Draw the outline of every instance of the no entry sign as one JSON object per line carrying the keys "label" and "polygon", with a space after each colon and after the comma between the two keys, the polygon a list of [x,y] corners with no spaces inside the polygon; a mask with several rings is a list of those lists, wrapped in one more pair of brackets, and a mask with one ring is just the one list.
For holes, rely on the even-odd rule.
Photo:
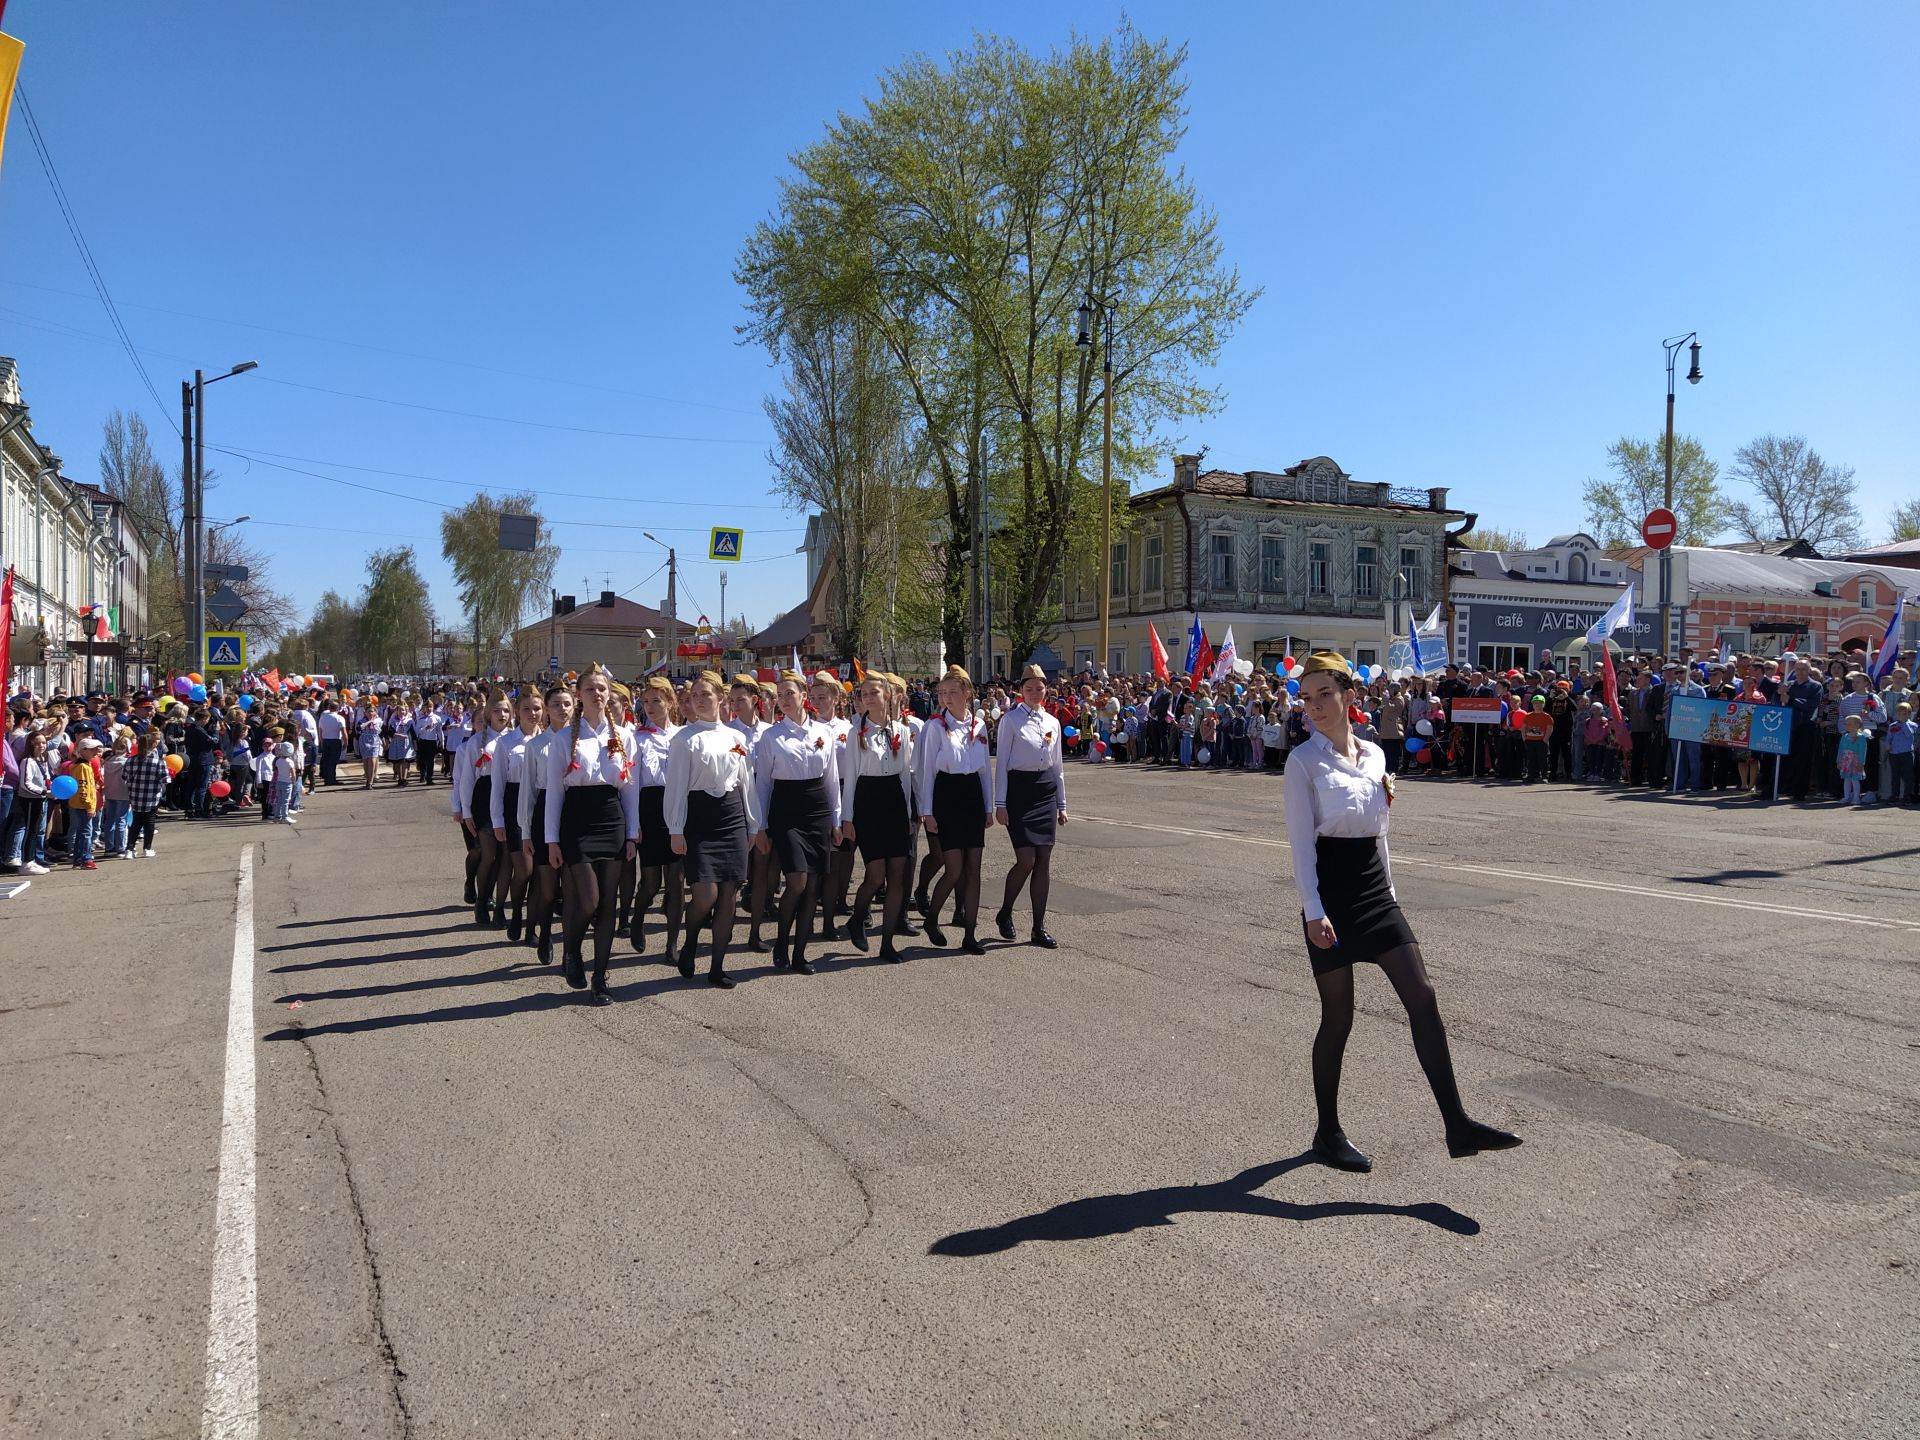
{"label": "no entry sign", "polygon": [[1655,550],[1664,550],[1673,544],[1677,534],[1677,519],[1672,511],[1664,507],[1654,507],[1643,520],[1642,531],[1643,539],[1648,547]]}

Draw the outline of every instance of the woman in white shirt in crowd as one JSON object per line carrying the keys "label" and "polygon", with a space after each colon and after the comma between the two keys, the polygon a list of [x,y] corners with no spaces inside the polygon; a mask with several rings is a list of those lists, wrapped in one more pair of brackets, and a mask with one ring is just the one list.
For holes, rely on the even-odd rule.
{"label": "woman in white shirt in crowd", "polygon": [[[411,696],[415,704],[410,717],[410,725],[414,743],[414,754],[422,783],[432,785],[436,759],[439,755],[444,729],[444,718],[435,707],[431,695]],[[472,903],[474,896],[468,895],[468,903]]]}
{"label": "woman in white shirt in crowd", "polygon": [[840,770],[842,837],[857,844],[865,869],[848,921],[849,938],[862,953],[868,950],[866,927],[871,902],[884,885],[886,895],[881,933],[880,958],[897,964],[901,959],[893,943],[908,891],[913,742],[910,730],[894,716],[891,676],[870,672],[854,693],[859,715],[852,723]]}
{"label": "woman in white shirt in crowd", "polygon": [[567,872],[563,943],[563,969],[568,985],[577,990],[587,985],[582,950],[590,924],[595,945],[590,1004],[610,1004],[605,984],[615,936],[615,912],[622,863],[634,853],[639,832],[638,783],[633,771],[631,735],[618,724],[610,710],[612,676],[596,664],[579,679],[579,708],[569,728],[558,732],[547,756],[545,829],[550,867]]}
{"label": "woman in white shirt in crowd", "polygon": [[552,746],[563,743],[562,732],[569,732],[578,702],[571,688],[561,683],[549,688],[543,700],[543,720],[546,728],[530,743],[522,771],[526,782],[519,796],[519,811],[525,861],[532,869],[532,912],[525,930],[525,941],[535,949],[541,965],[551,964],[552,925],[556,899],[564,882],[562,871],[535,858],[545,856],[547,776]]}
{"label": "woman in white shirt in crowd", "polygon": [[[412,729],[413,711],[403,699],[394,707],[388,727],[387,756],[396,784],[403,788],[409,783],[408,778],[415,760],[417,741]],[[468,895],[468,903],[472,903],[472,896]]]}
{"label": "woman in white shirt in crowd", "polygon": [[700,930],[711,922],[712,939],[709,983],[731,989],[735,983],[725,972],[725,955],[731,941],[737,895],[747,871],[748,837],[761,829],[745,737],[719,720],[725,681],[713,671],[701,671],[686,689],[687,721],[669,743],[663,810],[673,853],[682,857],[693,904],[679,961],[680,974],[691,978]]}
{"label": "woman in white shirt in crowd", "polygon": [[[750,761],[754,750],[769,724],[763,715],[763,697],[759,682],[745,672],[735,675],[726,692],[724,724],[739,736]],[[769,857],[750,845],[745,876],[736,901],[746,907],[750,916],[748,950],[763,954],[768,948],[761,935],[762,921],[773,917],[771,896],[774,880]]]}
{"label": "woman in white shirt in crowd", "polygon": [[[843,837],[834,844],[827,874],[813,886],[810,896],[821,912],[821,935],[828,940],[838,940],[836,918],[849,913],[848,899],[855,858],[854,842]],[[840,715],[842,705],[848,703],[849,695],[833,671],[822,669],[812,676],[807,688],[807,702],[815,718],[833,730],[842,765],[846,758],[846,747],[852,721]]]}
{"label": "woman in white shirt in crowd", "polygon": [[785,877],[772,958],[776,969],[791,964],[796,973],[813,974],[805,953],[813,934],[814,888],[825,881],[841,822],[838,737],[831,725],[809,715],[805,676],[789,670],[780,676],[775,697],[781,716],[759,737],[751,758],[759,825],[752,842],[756,851],[770,857],[770,867]]}
{"label": "woman in white shirt in crowd", "polygon": [[1348,662],[1336,652],[1314,652],[1304,664],[1300,692],[1313,734],[1289,754],[1283,785],[1285,817],[1304,930],[1321,1004],[1321,1020],[1312,1048],[1312,1069],[1319,1118],[1312,1152],[1334,1168],[1366,1172],[1372,1162],[1345,1137],[1338,1114],[1339,1075],[1353,1014],[1353,964],[1367,960],[1382,967],[1408,1013],[1415,1050],[1445,1121],[1448,1149],[1455,1158],[1520,1144],[1519,1137],[1471,1119],[1460,1100],[1444,1026],[1416,937],[1400,910],[1391,880],[1385,833],[1394,789],[1381,748],[1354,735],[1348,708],[1356,682]]}
{"label": "woman in white shirt in crowd", "polygon": [[494,839],[491,820],[494,788],[492,742],[512,726],[512,706],[503,692],[489,699],[480,731],[466,739],[456,756],[452,811],[468,838],[467,872],[475,923],[488,928],[505,921],[494,913],[493,900],[496,877],[504,857]]}
{"label": "woman in white shirt in crowd", "polygon": [[505,916],[508,942],[519,943],[525,930],[525,909],[533,867],[524,847],[520,815],[520,795],[528,785],[526,758],[540,731],[544,705],[534,686],[524,686],[515,706],[516,726],[498,737],[494,743],[491,768],[494,773],[489,818],[498,856],[495,886],[495,913]]}
{"label": "woman in white shirt in crowd", "polygon": [[665,821],[664,802],[668,757],[672,739],[680,727],[675,722],[673,687],[664,676],[657,675],[648,680],[638,694],[644,721],[635,728],[634,739],[639,794],[640,836],[638,849],[639,881],[629,932],[635,952],[645,954],[644,918],[656,895],[663,893],[667,956],[676,955],[683,916],[684,884],[681,860],[673,851]]}
{"label": "woman in white shirt in crowd", "polygon": [[921,731],[918,760],[918,790],[923,826],[942,855],[943,871],[925,912],[928,940],[943,949],[947,943],[937,921],[948,897],[958,893],[959,921],[964,927],[963,951],[977,956],[986,953],[975,934],[985,829],[992,824],[991,764],[986,723],[972,713],[973,685],[967,672],[957,665],[949,667],[939,686],[943,708]]}
{"label": "woman in white shirt in crowd", "polygon": [[377,710],[364,699],[357,712],[354,727],[354,753],[362,763],[363,789],[371,789],[375,778],[382,747],[381,735],[383,723]]}
{"label": "woman in white shirt in crowd", "polygon": [[1068,823],[1064,790],[1062,731],[1059,721],[1044,709],[1048,685],[1045,672],[1039,665],[1028,665],[1020,683],[1020,702],[1007,710],[998,723],[995,789],[995,821],[1008,829],[1016,860],[1006,877],[1002,904],[995,919],[1002,939],[1015,940],[1012,908],[1031,877],[1032,944],[1053,950],[1058,944],[1044,926],[1050,887],[1050,869],[1057,824]]}

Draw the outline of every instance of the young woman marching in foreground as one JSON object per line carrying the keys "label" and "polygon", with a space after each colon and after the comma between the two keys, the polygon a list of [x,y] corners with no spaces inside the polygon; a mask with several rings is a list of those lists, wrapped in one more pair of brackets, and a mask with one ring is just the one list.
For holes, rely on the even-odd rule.
{"label": "young woman marching in foreground", "polygon": [[557,733],[547,753],[547,802],[545,821],[549,865],[556,870],[565,867],[566,905],[564,919],[563,964],[566,981],[574,989],[587,988],[583,954],[586,931],[593,929],[595,950],[590,1000],[595,1006],[611,1003],[605,987],[615,932],[615,910],[622,863],[633,854],[639,831],[637,783],[632,774],[631,738],[611,714],[612,680],[597,664],[579,682],[579,707],[569,728]]}
{"label": "young woman marching in foreground", "polygon": [[527,755],[539,735],[543,713],[543,701],[534,687],[526,686],[517,700],[516,710],[518,725],[495,740],[492,767],[495,771],[489,818],[498,854],[494,901],[496,918],[504,918],[509,943],[520,942],[525,922],[525,908],[533,867],[523,841],[520,795],[530,785],[526,765]]}
{"label": "young woman marching in foreground", "polygon": [[1353,964],[1368,960],[1383,968],[1409,1015],[1415,1050],[1445,1121],[1448,1150],[1455,1157],[1518,1145],[1521,1138],[1471,1119],[1460,1101],[1443,1022],[1416,938],[1398,906],[1389,872],[1386,835],[1392,792],[1382,749],[1353,735],[1348,711],[1354,678],[1346,660],[1335,652],[1316,652],[1305,662],[1300,691],[1314,734],[1290,752],[1284,778],[1285,818],[1306,938],[1323,1012],[1312,1050],[1312,1070],[1319,1119],[1312,1152],[1334,1168],[1367,1172],[1372,1162],[1342,1133],[1337,1106],[1341,1064],[1353,1014]]}
{"label": "young woman marching in foreground", "polygon": [[532,869],[531,904],[523,937],[525,943],[536,948],[539,964],[551,964],[553,916],[563,874],[547,863],[536,863],[545,859],[547,777],[552,746],[567,743],[561,732],[570,736],[576,701],[572,690],[563,684],[550,687],[544,698],[543,717],[546,728],[529,743],[523,765],[525,783],[518,799],[524,863]]}
{"label": "young woman marching in foreground", "polygon": [[732,935],[738,888],[747,873],[748,838],[761,829],[745,736],[719,721],[725,682],[715,672],[703,671],[694,678],[687,691],[688,720],[669,742],[663,809],[672,852],[682,857],[692,899],[686,939],[678,960],[682,976],[692,977],[699,930],[711,920],[713,936],[708,982],[723,989],[736,983],[725,973],[725,957]]}
{"label": "young woman marching in foreground", "polygon": [[870,903],[884,885],[885,892],[880,957],[892,963],[901,959],[893,943],[908,891],[913,742],[910,730],[893,717],[890,677],[870,672],[854,695],[861,713],[853,725],[841,770],[843,834],[857,844],[865,869],[848,922],[849,939],[862,953],[868,949],[867,926]]}
{"label": "young woman marching in foreground", "polygon": [[1048,685],[1043,668],[1029,664],[1020,683],[1021,703],[1009,709],[999,722],[995,802],[995,821],[1008,828],[1016,862],[1005,879],[1002,904],[996,916],[998,932],[1006,941],[1015,939],[1013,907],[1030,876],[1033,920],[1032,944],[1052,950],[1058,944],[1045,927],[1056,825],[1067,823],[1062,756],[1062,726],[1044,709]]}
{"label": "young woman marching in foreground", "polygon": [[944,949],[947,941],[937,922],[949,896],[957,896],[964,935],[961,950],[977,956],[986,953],[975,934],[985,830],[992,824],[991,764],[986,726],[972,715],[973,686],[966,670],[951,665],[939,685],[944,708],[921,732],[917,762],[922,823],[941,854],[944,868],[925,914],[929,942]]}
{"label": "young woman marching in foreground", "polygon": [[641,825],[639,849],[640,882],[631,917],[630,937],[636,953],[645,953],[645,916],[656,894],[662,895],[666,932],[666,952],[671,958],[677,950],[683,915],[683,883],[681,858],[673,852],[665,820],[664,800],[668,757],[672,739],[680,728],[674,719],[674,690],[665,676],[654,676],[640,689],[640,703],[645,722],[634,731]]}

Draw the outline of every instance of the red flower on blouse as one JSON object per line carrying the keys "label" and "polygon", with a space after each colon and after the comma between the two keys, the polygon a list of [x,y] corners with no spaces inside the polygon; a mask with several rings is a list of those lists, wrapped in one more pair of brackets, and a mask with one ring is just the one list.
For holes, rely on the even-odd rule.
{"label": "red flower on blouse", "polygon": [[730,753],[744,757],[746,756],[747,752],[740,744],[736,743],[731,748]]}
{"label": "red flower on blouse", "polygon": [[890,734],[890,748],[892,752],[897,755],[900,747],[900,737],[897,731],[892,731]]}
{"label": "red flower on blouse", "polygon": [[824,737],[817,737],[815,743],[815,750],[823,750],[825,747],[825,741]]}

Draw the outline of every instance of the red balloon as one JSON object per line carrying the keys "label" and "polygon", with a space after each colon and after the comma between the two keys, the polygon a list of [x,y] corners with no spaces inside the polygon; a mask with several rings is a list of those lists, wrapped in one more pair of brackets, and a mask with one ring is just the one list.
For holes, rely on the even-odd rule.
{"label": "red balloon", "polygon": [[1288,654],[1283,657],[1282,664],[1282,669],[1289,670],[1296,664],[1294,656]]}
{"label": "red balloon", "polygon": [[215,798],[226,798],[231,792],[230,783],[224,780],[214,780],[209,786],[209,794]]}

